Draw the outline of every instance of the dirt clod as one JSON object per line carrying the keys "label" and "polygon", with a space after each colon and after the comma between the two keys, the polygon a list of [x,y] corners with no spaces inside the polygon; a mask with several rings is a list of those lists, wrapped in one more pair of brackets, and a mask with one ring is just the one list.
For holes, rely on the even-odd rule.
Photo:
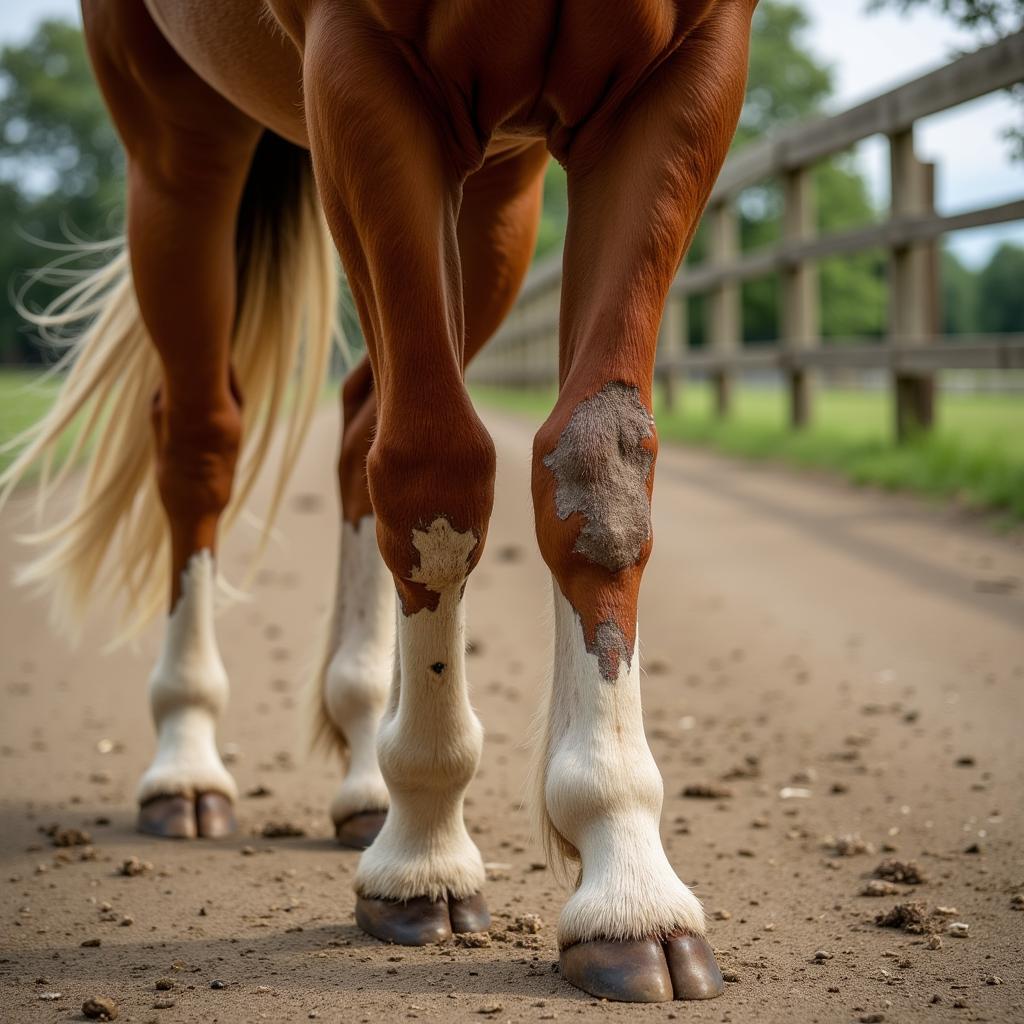
{"label": "dirt clod", "polygon": [[153,866],[151,862],[141,860],[136,856],[131,856],[122,862],[118,870],[119,875],[127,877],[134,877],[148,873],[153,870]]}
{"label": "dirt clod", "polygon": [[865,883],[865,885],[861,891],[861,895],[871,897],[884,897],[898,895],[900,890],[895,884],[889,881],[878,879],[871,879]]}
{"label": "dirt clod", "polygon": [[889,858],[879,863],[874,872],[876,878],[902,884],[913,885],[924,884],[927,880],[926,875],[914,860],[905,861]]}
{"label": "dirt clod", "polygon": [[704,783],[686,785],[681,794],[684,798],[701,799],[728,799],[734,796],[733,790],[727,786]]}
{"label": "dirt clod", "polygon": [[47,830],[53,847],[64,848],[78,846],[86,846],[92,843],[91,835],[86,831],[75,828],[62,828],[54,826]]}
{"label": "dirt clod", "polygon": [[108,996],[98,995],[86,999],[82,1005],[82,1014],[89,1019],[104,1021],[111,1021],[117,1018],[119,1014],[119,1010],[115,1001]]}
{"label": "dirt clod", "polygon": [[875,922],[879,927],[896,928],[914,934],[924,934],[929,931],[928,920],[929,915],[926,905],[918,902],[908,902],[897,904],[889,910],[876,915]]}
{"label": "dirt clod", "polygon": [[822,842],[824,847],[838,857],[845,857],[874,853],[874,846],[863,839],[856,833],[850,833],[836,836],[826,836]]}
{"label": "dirt clod", "polygon": [[283,822],[269,822],[264,825],[261,831],[262,838],[294,838],[303,837],[307,834],[305,828],[294,824],[290,822],[285,821]]}

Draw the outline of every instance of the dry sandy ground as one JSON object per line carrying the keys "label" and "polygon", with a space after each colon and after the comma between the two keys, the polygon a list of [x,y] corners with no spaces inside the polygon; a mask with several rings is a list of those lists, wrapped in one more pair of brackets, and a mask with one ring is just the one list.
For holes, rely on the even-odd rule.
{"label": "dry sandy ground", "polygon": [[[678,451],[664,451],[658,465],[655,557],[647,574],[641,612],[648,734],[665,777],[664,835],[671,860],[706,902],[713,943],[732,982],[714,1003],[629,1006],[596,1002],[562,983],[555,969],[554,927],[565,892],[534,841],[526,808],[529,723],[542,689],[549,649],[548,582],[533,541],[527,478],[530,425],[490,415],[500,454],[497,507],[486,555],[469,588],[472,686],[488,740],[466,813],[493,877],[487,894],[496,918],[490,947],[386,948],[355,929],[351,887],[356,855],[333,846],[326,811],[337,768],[303,749],[303,680],[314,659],[335,565],[334,416],[323,414],[299,468],[275,548],[257,578],[253,601],[228,611],[219,630],[234,697],[220,735],[244,794],[240,835],[229,842],[190,844],[145,839],[133,833],[132,793],[153,746],[144,693],[155,637],[138,651],[104,656],[96,633],[75,653],[47,630],[43,610],[5,582],[15,553],[8,513],[0,542],[2,670],[0,1018],[19,1021],[78,1020],[84,998],[105,993],[134,1021],[590,1021],[1024,1021],[1024,901],[1022,728],[1024,699],[1024,551],[1021,544],[946,510]],[[925,880],[876,898],[860,894],[883,858],[915,861]],[[926,905],[921,935],[877,926],[874,917],[908,900]],[[54,824],[87,830],[93,846],[56,848],[42,830]],[[300,826],[304,837],[263,839],[262,827],[275,821]],[[224,561],[237,577],[248,540],[236,538]],[[538,935],[515,930],[520,915],[541,915]],[[118,874],[130,856],[153,866],[135,877]],[[717,797],[686,797],[688,786],[728,787]],[[952,921],[969,924],[967,938],[949,934]]]}

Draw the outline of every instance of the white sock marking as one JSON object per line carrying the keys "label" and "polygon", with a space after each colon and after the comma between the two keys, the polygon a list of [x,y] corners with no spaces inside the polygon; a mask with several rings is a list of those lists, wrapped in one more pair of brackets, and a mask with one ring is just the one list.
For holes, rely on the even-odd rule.
{"label": "white sock marking", "polygon": [[377,733],[390,690],[395,644],[395,583],[379,552],[374,517],[367,514],[355,525],[343,522],[334,615],[329,649],[334,651],[325,677],[325,706],[330,719],[345,738],[349,751],[347,772],[331,804],[331,817],[337,823],[358,812],[386,810],[389,802],[387,789],[377,761]]}
{"label": "white sock marking", "polygon": [[214,561],[211,552],[205,549],[192,555],[182,575],[182,594],[168,619],[163,647],[148,684],[151,706],[158,737],[158,748],[154,760],[139,782],[138,802],[165,795],[194,795],[212,790],[236,800],[237,786],[220,759],[215,740],[216,723],[228,701],[228,679],[217,648],[214,629]]}
{"label": "white sock marking", "polygon": [[704,918],[699,901],[679,879],[664,853],[659,831],[663,794],[662,779],[646,740],[642,720],[639,662],[635,651],[629,664],[620,659],[617,679],[611,682],[602,677],[597,657],[587,651],[580,617],[554,584],[555,636],[554,676],[547,731],[547,762],[544,790],[547,815],[555,829],[579,850],[582,862],[581,883],[564,908],[559,921],[558,938],[560,947],[591,939],[631,939],[668,935],[683,929],[704,934]]}
{"label": "white sock marking", "polygon": [[463,898],[479,890],[485,878],[481,855],[465,828],[463,814],[464,793],[475,773],[482,749],[482,727],[470,704],[466,679],[464,609],[460,591],[466,575],[466,560],[478,541],[472,532],[457,533],[445,519],[436,519],[426,531],[414,531],[414,543],[422,557],[413,578],[441,595],[437,610],[423,609],[411,615],[398,614],[396,662],[391,699],[377,739],[380,763],[390,793],[391,807],[383,829],[371,847],[362,854],[355,882],[356,891],[363,896],[403,899],[419,896]]}

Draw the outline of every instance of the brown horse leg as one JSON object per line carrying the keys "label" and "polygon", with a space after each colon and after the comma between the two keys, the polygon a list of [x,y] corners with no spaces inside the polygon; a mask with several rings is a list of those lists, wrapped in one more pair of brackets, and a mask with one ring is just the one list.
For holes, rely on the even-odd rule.
{"label": "brown horse leg", "polygon": [[657,442],[651,410],[652,374],[658,328],[666,294],[727,149],[742,100],[751,3],[722,4],[620,109],[578,132],[568,158],[569,212],[562,305],[559,400],[534,441],[533,492],[539,544],[553,576],[556,632],[555,663],[543,765],[545,807],[551,841],[563,854],[580,861],[579,885],[560,915],[561,972],[571,983],[599,997],[632,1001],[712,997],[722,991],[722,979],[705,936],[700,902],[679,879],[666,857],[659,834],[663,784],[643,731],[636,621],[638,587],[652,545],[650,507]]}
{"label": "brown horse leg", "polygon": [[86,33],[96,74],[128,153],[128,239],[135,289],[142,317],[162,363],[163,383],[153,405],[158,487],[168,517],[172,564],[171,610],[163,650],[150,681],[150,698],[158,735],[158,753],[139,784],[139,829],[152,834],[180,838],[223,835],[233,830],[236,788],[216,749],[215,724],[227,700],[228,681],[215,642],[213,626],[214,555],[218,519],[229,499],[240,438],[239,397],[233,392],[228,358],[235,305],[235,222],[242,191],[260,130],[192,74],[159,34],[142,5],[123,5],[94,0],[84,7]]}
{"label": "brown horse leg", "polygon": [[[417,944],[444,938],[466,921],[449,911],[449,901],[471,900],[483,885],[484,864],[463,823],[463,794],[478,766],[483,731],[470,705],[465,677],[463,592],[467,577],[481,555],[493,498],[494,449],[465,392],[462,375],[464,353],[462,287],[456,228],[465,166],[443,143],[436,116],[402,54],[387,39],[368,31],[353,12],[323,4],[308,25],[304,58],[307,125],[324,208],[352,285],[368,345],[377,395],[377,427],[366,465],[379,549],[398,591],[397,669],[378,739],[379,763],[391,802],[384,827],[362,856],[356,878],[357,919],[368,932],[386,940]],[[487,912],[481,905],[473,926],[486,926]]]}
{"label": "brown horse leg", "polygon": [[[365,359],[347,376],[342,392],[344,430],[338,467],[343,521],[334,621],[329,643],[332,654],[323,679],[325,711],[348,747],[347,772],[330,807],[336,833],[341,844],[364,850],[380,830],[388,803],[386,788],[376,758],[376,734],[390,688],[394,639],[394,584],[378,553],[375,527],[366,476],[366,461],[376,425],[376,400],[369,361]],[[528,268],[536,239],[547,151],[543,142],[529,142],[490,157],[466,182],[456,231],[462,268],[466,328],[465,361],[471,359],[496,329],[510,307]]]}

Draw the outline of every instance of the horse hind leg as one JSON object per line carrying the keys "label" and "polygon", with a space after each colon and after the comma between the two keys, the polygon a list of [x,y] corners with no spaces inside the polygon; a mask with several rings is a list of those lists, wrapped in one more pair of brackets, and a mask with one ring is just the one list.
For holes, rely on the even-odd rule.
{"label": "horse hind leg", "polygon": [[169,529],[172,568],[169,616],[162,649],[148,686],[157,735],[157,753],[138,785],[140,831],[177,838],[221,836],[233,831],[236,788],[217,751],[214,729],[228,698],[228,680],[218,652],[213,623],[217,523],[230,498],[241,433],[240,399],[230,369],[230,349],[235,313],[235,229],[243,189],[261,131],[191,73],[162,38],[143,8],[92,4],[86,10],[85,27],[95,71],[128,154],[128,241],[138,309],[160,361],[163,380],[152,407],[157,485]]}

